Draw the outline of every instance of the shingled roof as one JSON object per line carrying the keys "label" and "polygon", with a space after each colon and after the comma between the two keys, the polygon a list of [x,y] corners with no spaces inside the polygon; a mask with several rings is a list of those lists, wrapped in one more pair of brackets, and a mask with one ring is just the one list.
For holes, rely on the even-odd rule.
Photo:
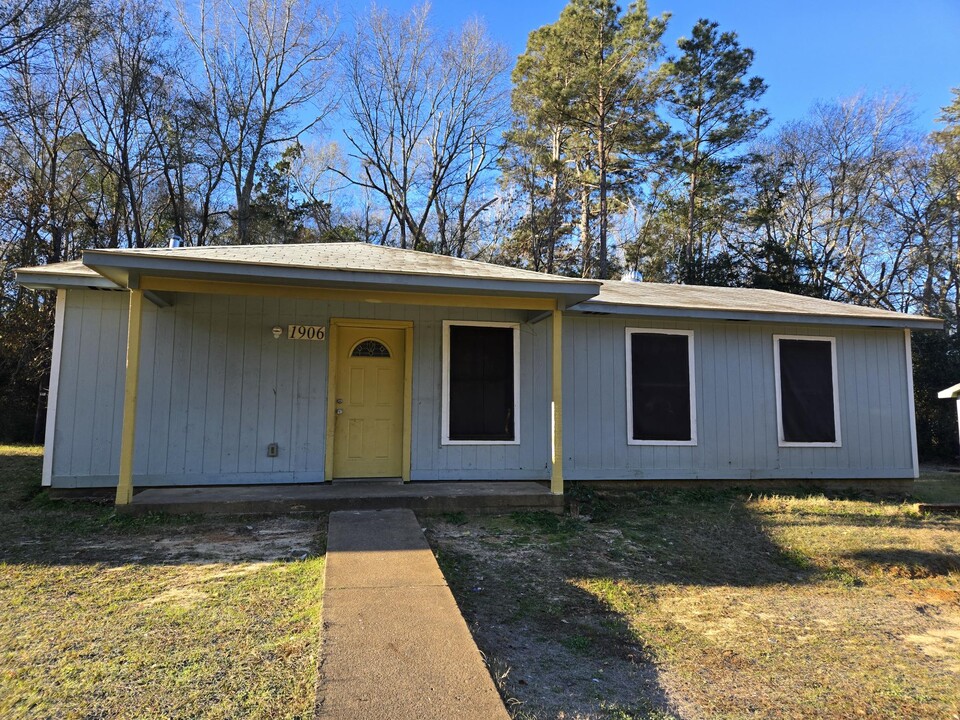
{"label": "shingled roof", "polygon": [[84,253],[84,260],[18,270],[18,281],[32,288],[69,287],[124,288],[133,274],[140,274],[282,284],[332,285],[410,291],[529,294],[564,298],[574,312],[597,314],[857,325],[927,329],[943,327],[939,319],[761,289],[694,286],[641,282],[601,281],[562,277],[489,263],[363,243],[324,243],[312,244],[92,250]]}
{"label": "shingled roof", "polygon": [[356,242],[279,245],[216,246],[193,248],[162,248],[127,250],[92,250],[84,253],[83,263],[125,288],[134,275],[185,278],[205,280],[437,293],[533,296],[556,298],[565,307],[596,295],[600,288],[599,281],[555,276],[516,268],[428,253]]}
{"label": "shingled roof", "polygon": [[252,245],[104,250],[93,250],[84,252],[84,263],[94,267],[103,264],[103,257],[126,258],[161,258],[181,261],[226,263],[254,266],[293,267],[358,272],[518,280],[532,282],[585,282],[579,279],[568,278],[500,265],[437,254],[358,242],[271,245]]}
{"label": "shingled roof", "polygon": [[900,313],[882,309],[819,299],[766,289],[697,286],[643,282],[602,281],[599,295],[576,306],[575,310],[589,313],[626,314],[650,316],[714,318],[733,320],[765,320],[787,322],[807,322],[924,328],[941,328],[943,322],[936,318]]}

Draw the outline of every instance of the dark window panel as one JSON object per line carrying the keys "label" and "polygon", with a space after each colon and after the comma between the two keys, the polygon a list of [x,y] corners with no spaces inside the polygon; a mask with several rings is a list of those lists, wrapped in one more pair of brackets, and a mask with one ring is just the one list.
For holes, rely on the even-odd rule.
{"label": "dark window panel", "polygon": [[689,362],[689,336],[672,334],[631,332],[633,436],[634,440],[673,441],[690,441],[692,437],[690,371]]}
{"label": "dark window panel", "polygon": [[832,346],[830,342],[801,340],[779,339],[781,414],[784,442],[836,442],[832,356]]}
{"label": "dark window panel", "polygon": [[450,349],[449,356],[449,439],[461,441],[511,441],[515,439],[514,416],[514,330],[509,327],[494,327],[450,325],[449,330]]}

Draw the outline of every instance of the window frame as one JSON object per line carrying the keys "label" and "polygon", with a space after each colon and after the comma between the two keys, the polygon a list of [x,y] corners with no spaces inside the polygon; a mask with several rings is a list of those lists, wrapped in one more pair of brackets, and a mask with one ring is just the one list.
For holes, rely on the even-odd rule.
{"label": "window frame", "polygon": [[[520,322],[496,321],[444,320],[442,324],[442,377],[441,446],[467,446],[520,445]],[[454,326],[490,327],[511,328],[513,332],[514,400],[513,410],[514,436],[513,440],[451,440],[449,436],[450,404],[450,328]]]}
{"label": "window frame", "polygon": [[[776,415],[778,438],[778,446],[786,448],[837,448],[842,447],[838,369],[836,342],[836,336],[791,335],[773,334],[775,392],[776,398]],[[813,442],[787,441],[784,437],[781,381],[780,340],[828,342],[831,348],[831,375],[834,419],[835,441],[831,442],[817,441]]]}
{"label": "window frame", "polygon": [[[698,436],[695,349],[695,330],[655,328],[625,327],[626,396],[627,429],[626,436],[628,445],[639,446],[698,446]],[[690,440],[646,440],[634,438],[633,393],[632,338],[633,334],[685,335],[688,339],[688,368],[690,403]]]}

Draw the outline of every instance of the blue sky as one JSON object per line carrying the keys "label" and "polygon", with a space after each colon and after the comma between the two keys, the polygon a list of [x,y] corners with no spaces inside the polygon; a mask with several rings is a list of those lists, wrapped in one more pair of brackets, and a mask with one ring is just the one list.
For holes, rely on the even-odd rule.
{"label": "blue sky", "polygon": [[[764,100],[776,124],[803,116],[815,101],[848,97],[858,93],[905,92],[912,98],[920,130],[931,131],[940,108],[950,102],[950,88],[960,86],[960,0],[648,0],[651,14],[670,12],[672,17],[665,42],[673,49],[677,38],[688,33],[700,16],[719,22],[722,30],[736,31],[742,44],[755,50],[755,70],[770,86]],[[555,21],[566,3],[561,0],[492,0],[488,1],[436,0],[433,4],[434,21],[442,27],[455,27],[473,15],[484,18],[492,36],[505,44],[515,55],[523,52],[529,31]],[[378,4],[402,12],[412,4],[403,0],[380,0]],[[355,9],[365,7],[365,0],[356,0]]]}

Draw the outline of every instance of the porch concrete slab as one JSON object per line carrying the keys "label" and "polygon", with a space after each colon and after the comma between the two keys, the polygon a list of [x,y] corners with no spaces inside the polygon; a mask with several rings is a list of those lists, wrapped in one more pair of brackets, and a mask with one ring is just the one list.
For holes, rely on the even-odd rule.
{"label": "porch concrete slab", "polygon": [[324,656],[321,673],[319,718],[326,720],[508,720],[509,716],[412,511],[400,510],[331,513],[329,521],[324,610]]}
{"label": "porch concrete slab", "polygon": [[159,512],[175,514],[260,514],[401,508],[430,513],[465,511],[478,512],[511,512],[517,510],[543,510],[560,512],[563,507],[563,497],[552,494],[546,484],[535,482],[493,481],[478,482],[442,481],[404,483],[388,482],[336,482],[330,483],[275,485],[181,487],[150,488],[135,493],[131,504],[117,508],[132,514]]}

